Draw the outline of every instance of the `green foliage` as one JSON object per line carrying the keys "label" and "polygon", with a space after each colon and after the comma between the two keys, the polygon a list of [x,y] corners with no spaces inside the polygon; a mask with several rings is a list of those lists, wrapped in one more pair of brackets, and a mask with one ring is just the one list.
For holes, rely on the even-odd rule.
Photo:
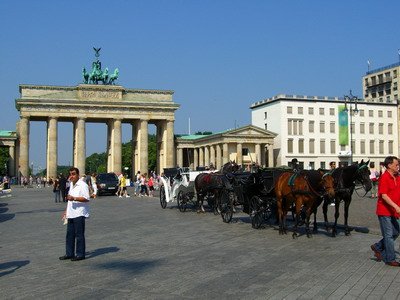
{"label": "green foliage", "polygon": [[210,135],[213,133],[209,131],[204,131],[204,132],[199,131],[194,134],[196,135]]}
{"label": "green foliage", "polygon": [[[94,153],[86,158],[86,174],[92,173],[94,172],[99,173],[103,173],[107,172],[107,158],[106,151],[102,153]],[[122,171],[125,172],[126,166],[128,168],[127,172],[129,176],[132,172],[132,141],[122,144]],[[155,170],[157,161],[156,140],[156,135],[149,135],[148,139],[149,163],[149,170]]]}
{"label": "green foliage", "polygon": [[7,147],[0,147],[0,175],[7,175],[7,163],[9,159],[9,148]]}

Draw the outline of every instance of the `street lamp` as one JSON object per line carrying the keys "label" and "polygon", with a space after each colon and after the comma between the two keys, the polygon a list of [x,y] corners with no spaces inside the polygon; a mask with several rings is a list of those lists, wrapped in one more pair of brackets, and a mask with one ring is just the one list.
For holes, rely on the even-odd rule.
{"label": "street lamp", "polygon": [[[344,111],[349,113],[350,119],[350,166],[353,162],[353,160],[352,131],[353,131],[352,124],[352,116],[357,114],[359,111],[357,107],[357,104],[359,100],[358,97],[357,97],[353,95],[351,90],[350,89],[349,95],[345,95],[344,97],[345,105]],[[354,109],[353,107],[354,104]]]}

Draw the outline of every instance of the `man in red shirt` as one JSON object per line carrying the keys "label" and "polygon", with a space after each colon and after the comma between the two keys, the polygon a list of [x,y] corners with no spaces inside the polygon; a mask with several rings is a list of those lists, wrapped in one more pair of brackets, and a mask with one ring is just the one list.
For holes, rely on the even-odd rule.
{"label": "man in red shirt", "polygon": [[399,235],[400,230],[398,220],[400,216],[400,186],[399,165],[398,157],[391,156],[385,157],[384,165],[387,171],[379,178],[378,191],[378,197],[376,213],[378,216],[379,221],[383,238],[377,243],[371,245],[371,248],[374,252],[374,254],[378,261],[383,260],[387,265],[400,267],[400,263],[396,259],[394,242]]}

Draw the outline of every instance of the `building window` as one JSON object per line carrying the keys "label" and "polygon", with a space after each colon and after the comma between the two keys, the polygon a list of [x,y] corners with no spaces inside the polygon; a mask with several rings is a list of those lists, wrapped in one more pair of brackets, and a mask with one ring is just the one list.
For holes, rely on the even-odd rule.
{"label": "building window", "polygon": [[264,119],[267,119],[267,112],[264,112]]}
{"label": "building window", "polygon": [[304,153],[304,139],[299,139],[298,144],[298,152],[300,153]]}
{"label": "building window", "polygon": [[315,170],[315,162],[311,161],[310,162],[309,164],[310,170]]}
{"label": "building window", "polygon": [[288,121],[288,135],[292,135],[293,129],[292,131],[293,125],[293,121],[294,120],[290,119]]}
{"label": "building window", "polygon": [[388,150],[389,154],[393,154],[393,141],[389,141],[388,144]]}
{"label": "building window", "polygon": [[364,110],[362,109],[360,109],[359,112],[360,117],[364,117]]}
{"label": "building window", "polygon": [[375,141],[374,140],[370,140],[369,144],[370,142],[370,154],[375,154]]}
{"label": "building window", "polygon": [[356,154],[356,144],[355,140],[352,140],[351,143],[352,147],[351,148],[352,153],[355,154]]}
{"label": "building window", "polygon": [[329,109],[330,113],[331,116],[335,115],[335,109],[333,108],[331,108]]}
{"label": "building window", "polygon": [[379,154],[384,154],[384,142],[385,141],[381,140],[379,142]]}
{"label": "building window", "polygon": [[383,123],[379,123],[378,128],[378,132],[379,134],[383,134]]}
{"label": "building window", "polygon": [[315,141],[314,139],[310,139],[309,142],[309,152],[310,154],[314,154],[315,152]]}
{"label": "building window", "polygon": [[288,153],[293,153],[293,139],[288,139]]}
{"label": "building window", "polygon": [[335,133],[335,122],[330,122],[330,133]]}
{"label": "building window", "polygon": [[374,123],[369,123],[369,134],[374,134]]}
{"label": "building window", "polygon": [[360,123],[360,134],[365,134],[365,123]]}
{"label": "building window", "polygon": [[313,107],[309,107],[308,109],[308,113],[309,115],[313,115],[314,113],[314,108]]}
{"label": "building window", "polygon": [[382,118],[383,116],[383,111],[382,110],[378,110],[378,117]]}
{"label": "building window", "polygon": [[325,122],[321,121],[320,124],[320,133],[325,133]]}
{"label": "building window", "polygon": [[393,134],[393,124],[389,123],[388,126],[388,134],[391,135]]}
{"label": "building window", "polygon": [[363,140],[361,141],[360,142],[360,154],[365,154],[365,141]]}
{"label": "building window", "polygon": [[387,111],[387,116],[388,118],[392,118],[392,111]]}
{"label": "building window", "polygon": [[303,113],[303,107],[298,107],[298,114],[302,115]]}
{"label": "building window", "polygon": [[310,133],[314,133],[314,121],[309,121],[309,131]]}
{"label": "building window", "polygon": [[346,146],[344,145],[340,145],[340,151],[345,151],[346,150]]}
{"label": "building window", "polygon": [[248,156],[249,152],[249,149],[247,148],[242,148],[242,156]]}
{"label": "building window", "polygon": [[325,162],[321,162],[320,165],[321,170],[322,169],[326,169],[326,163]]}
{"label": "building window", "polygon": [[373,117],[373,110],[369,110],[369,117]]}
{"label": "building window", "polygon": [[351,124],[351,133],[354,134],[355,134],[355,124],[353,121]]}
{"label": "building window", "polygon": [[298,120],[299,131],[299,135],[303,135],[303,120]]}
{"label": "building window", "polygon": [[319,108],[319,113],[320,115],[324,115],[324,108]]}
{"label": "building window", "polygon": [[320,140],[320,152],[321,154],[325,154],[325,140]]}
{"label": "building window", "polygon": [[265,130],[268,130],[268,127],[266,122],[265,125]]}
{"label": "building window", "polygon": [[287,114],[292,114],[292,108],[293,107],[289,106],[287,108]]}
{"label": "building window", "polygon": [[397,70],[393,70],[393,78],[397,78]]}
{"label": "building window", "polygon": [[331,140],[330,143],[330,152],[331,154],[335,154],[336,152],[336,144],[335,140]]}

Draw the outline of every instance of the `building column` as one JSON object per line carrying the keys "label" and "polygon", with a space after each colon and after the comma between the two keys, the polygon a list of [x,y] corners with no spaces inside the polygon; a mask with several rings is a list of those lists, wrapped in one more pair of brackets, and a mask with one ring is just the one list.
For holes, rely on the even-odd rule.
{"label": "building column", "polygon": [[270,144],[266,147],[268,147],[268,167],[274,167],[274,161],[273,146],[274,145]]}
{"label": "building column", "polygon": [[116,119],[114,120],[113,121],[113,156],[112,154],[113,160],[113,172],[117,173],[121,173],[122,171],[122,142],[121,125],[121,121],[120,119]]}
{"label": "building column", "polygon": [[85,119],[83,118],[77,118],[74,122],[74,127],[75,131],[74,136],[74,167],[78,168],[80,172],[80,174],[85,174],[85,169],[86,151],[86,147],[85,143],[86,139],[85,132]]}
{"label": "building column", "polygon": [[221,146],[222,145],[218,144],[216,146],[216,169],[219,170],[222,168],[222,161],[221,150]]}
{"label": "building column", "polygon": [[215,169],[216,167],[215,151],[215,146],[213,145],[211,145],[210,148],[210,165],[212,164]]}
{"label": "building column", "polygon": [[57,154],[58,154],[57,139],[58,133],[57,135],[58,129],[58,127],[57,118],[51,117],[50,116],[47,122],[47,174],[47,178],[51,178],[55,179],[57,175],[57,163],[58,159]]}
{"label": "building column", "polygon": [[157,165],[156,167],[159,174],[163,173],[165,165],[164,152],[165,152],[164,148],[165,148],[164,142],[165,132],[165,126],[164,122],[160,121],[156,123],[156,149]]}
{"label": "building column", "polygon": [[194,170],[196,170],[196,169],[199,165],[199,161],[198,163],[199,159],[198,148],[193,148],[193,150],[194,156],[193,154],[194,160],[193,165]]}
{"label": "building column", "polygon": [[174,157],[175,152],[174,139],[174,121],[170,120],[168,120],[166,124],[167,133],[166,146],[166,150],[165,154],[166,160],[166,167],[168,168],[175,167],[175,155]]}
{"label": "building column", "polygon": [[132,140],[131,144],[132,150],[132,155],[131,160],[132,164],[131,177],[134,181],[135,180],[135,176],[138,170],[139,170],[138,159],[138,153],[137,149],[138,141],[138,126],[137,122],[132,122],[131,127],[132,125]]}
{"label": "building column", "polygon": [[16,176],[15,167],[16,166],[15,161],[15,156],[16,158],[15,152],[15,148],[14,146],[10,146],[9,149],[9,153],[8,170],[8,174],[11,178],[12,177]]}
{"label": "building column", "polygon": [[199,150],[199,166],[204,166],[204,152],[203,147],[200,147]]}
{"label": "building column", "polygon": [[256,163],[257,164],[260,166],[262,166],[261,151],[261,146],[260,144],[256,144],[255,147]]}
{"label": "building column", "polygon": [[237,143],[237,149],[236,162],[238,165],[242,165],[243,163],[242,148],[242,143]]}
{"label": "building column", "polygon": [[19,170],[20,174],[17,175],[20,176],[29,176],[29,118],[27,117],[21,117],[21,119],[18,124],[19,146]]}
{"label": "building column", "polygon": [[139,163],[139,168],[142,174],[147,173],[148,173],[148,120],[142,119],[139,122],[140,129],[139,130],[139,137],[138,141],[139,143],[138,147]]}
{"label": "building column", "polygon": [[224,143],[223,146],[223,165],[227,163],[229,160],[229,152],[228,143]]}
{"label": "building column", "polygon": [[204,161],[205,166],[209,167],[210,161],[209,146],[205,146],[204,149],[204,160],[205,162]]}
{"label": "building column", "polygon": [[[177,166],[182,168],[183,166],[183,150],[182,148],[178,148],[177,151],[177,157],[176,155],[177,161]],[[189,163],[190,165],[190,162]]]}
{"label": "building column", "polygon": [[113,168],[113,159],[112,161],[113,155],[113,129],[114,123],[113,125],[113,120],[108,120],[107,123],[107,147],[106,151],[107,155],[107,172],[112,172]]}

